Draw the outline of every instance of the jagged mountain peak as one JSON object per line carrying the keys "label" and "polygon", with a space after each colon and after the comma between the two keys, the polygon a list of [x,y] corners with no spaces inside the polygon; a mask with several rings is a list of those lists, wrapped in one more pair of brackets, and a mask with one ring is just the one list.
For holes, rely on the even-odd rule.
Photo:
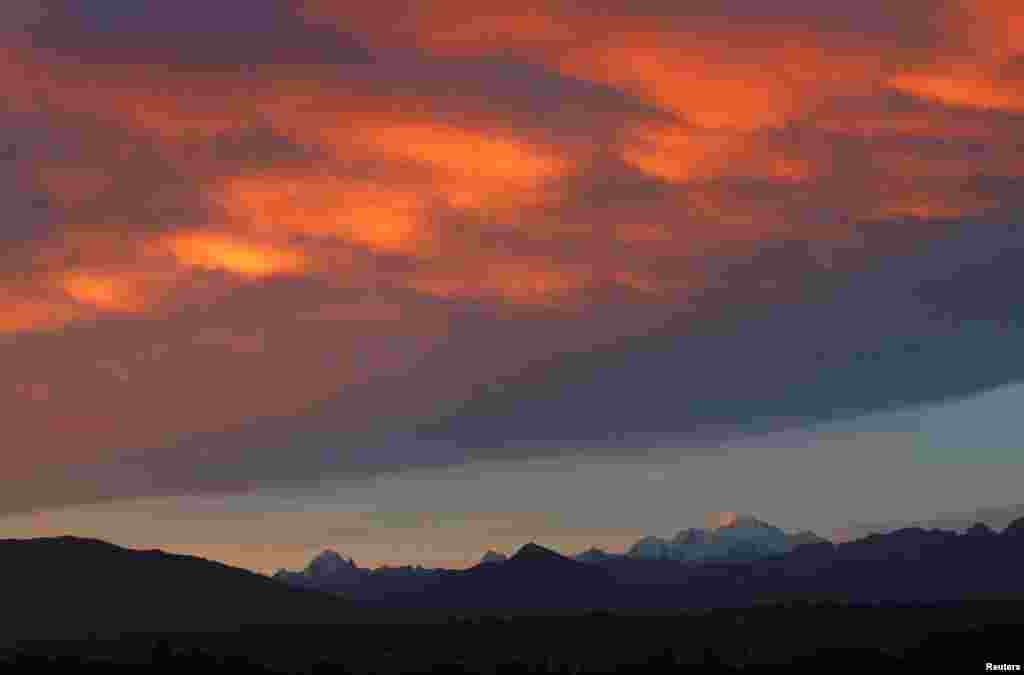
{"label": "jagged mountain peak", "polygon": [[480,559],[480,564],[489,563],[494,563],[503,562],[509,559],[507,555],[494,550],[488,550]]}
{"label": "jagged mountain peak", "polygon": [[609,553],[603,549],[596,547],[592,547],[574,556],[577,560],[584,561],[600,561],[610,559],[616,557],[615,555]]}
{"label": "jagged mountain peak", "polygon": [[331,576],[343,571],[355,571],[359,569],[352,558],[346,559],[334,550],[326,549],[313,558],[307,566],[305,572],[308,576],[320,577]]}
{"label": "jagged mountain peak", "polygon": [[520,548],[509,560],[513,561],[555,559],[565,559],[565,557],[555,551],[539,545],[534,542],[529,542]]}

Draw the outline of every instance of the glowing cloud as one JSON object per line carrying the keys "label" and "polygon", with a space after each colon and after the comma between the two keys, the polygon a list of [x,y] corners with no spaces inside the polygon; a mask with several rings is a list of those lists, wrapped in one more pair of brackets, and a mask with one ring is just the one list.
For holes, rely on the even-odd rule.
{"label": "glowing cloud", "polygon": [[246,278],[255,279],[281,274],[296,274],[301,272],[305,264],[305,259],[301,252],[291,247],[270,245],[247,240],[230,234],[202,231],[176,233],[164,242],[181,264],[205,269],[227,271]]}
{"label": "glowing cloud", "polygon": [[77,302],[92,306],[105,311],[137,311],[145,305],[144,299],[130,279],[118,275],[93,272],[71,272],[63,279],[63,290]]}
{"label": "glowing cloud", "polygon": [[895,88],[925,98],[932,99],[950,105],[1000,110],[1017,111],[1024,110],[1024,81],[1002,81],[980,73],[967,72],[962,74],[907,74],[894,77],[889,80],[889,84]]}
{"label": "glowing cloud", "polygon": [[352,141],[388,158],[412,161],[433,168],[433,187],[443,193],[451,207],[466,209],[483,209],[535,202],[537,198],[534,193],[546,182],[562,176],[569,170],[569,163],[564,159],[519,140],[498,137],[493,134],[434,124],[409,123],[389,126],[364,126],[356,130]]}
{"label": "glowing cloud", "polygon": [[367,181],[355,181],[321,175],[298,176],[259,176],[227,178],[210,191],[231,219],[244,224],[251,229],[267,232],[282,231],[324,237],[334,237],[381,252],[404,253],[420,253],[430,244],[431,236],[425,225],[424,210],[426,205],[423,197],[415,191]]}
{"label": "glowing cloud", "polygon": [[623,149],[623,160],[640,170],[668,181],[681,182],[711,178],[717,174],[728,170],[730,157],[742,143],[743,139],[732,134],[712,132],[702,129],[671,127],[665,128],[640,130],[638,140]]}
{"label": "glowing cloud", "polygon": [[0,295],[0,333],[14,333],[23,331],[48,330],[60,327],[78,318],[82,313],[74,303],[65,301],[32,300],[13,298],[5,298]]}

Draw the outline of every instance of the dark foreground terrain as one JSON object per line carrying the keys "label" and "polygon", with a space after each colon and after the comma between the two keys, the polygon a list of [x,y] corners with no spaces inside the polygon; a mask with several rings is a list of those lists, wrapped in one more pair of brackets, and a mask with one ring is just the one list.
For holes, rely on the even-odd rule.
{"label": "dark foreground terrain", "polygon": [[930,669],[936,672],[986,672],[986,664],[1024,664],[1024,573],[1024,518],[997,533],[979,524],[962,534],[909,528],[844,544],[811,543],[784,554],[750,560],[688,565],[676,561],[616,559],[585,563],[529,543],[508,560],[457,571],[364,579],[335,588],[318,586],[335,575],[312,576],[318,587],[286,582],[199,558],[123,548],[101,541],[72,538],[0,541],[0,672],[105,672],[144,668],[150,672],[401,673],[450,672],[496,673],[643,672],[801,668]]}
{"label": "dark foreground terrain", "polygon": [[1024,653],[1020,640],[1024,603],[990,602],[938,607],[857,606],[797,604],[655,616],[631,616],[598,612],[574,617],[449,617],[430,623],[371,625],[262,626],[221,633],[146,633],[96,634],[86,641],[23,641],[0,653],[0,672],[131,672],[143,665],[148,672],[202,672],[331,673],[596,673],[672,671],[727,672],[813,668],[923,668],[938,672],[985,672],[985,664],[1022,664]]}

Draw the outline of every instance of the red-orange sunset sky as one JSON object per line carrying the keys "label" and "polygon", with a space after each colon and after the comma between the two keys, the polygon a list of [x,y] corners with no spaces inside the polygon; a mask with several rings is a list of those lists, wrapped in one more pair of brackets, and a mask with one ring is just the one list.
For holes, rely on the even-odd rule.
{"label": "red-orange sunset sky", "polygon": [[[163,546],[261,569],[296,563],[327,544],[369,563],[412,560],[462,565],[487,548],[538,538],[564,548],[623,544],[649,528],[700,525],[706,512],[749,510],[826,532],[849,521],[1006,503],[1020,482],[1019,447],[999,401],[967,412],[958,430],[987,419],[985,440],[947,435],[944,409],[988,391],[1010,392],[1024,373],[1020,355],[1024,185],[1024,13],[1013,0],[920,0],[831,3],[806,0],[617,0],[588,6],[564,0],[480,1],[180,0],[176,1],[15,0],[0,7],[0,198],[0,411],[0,538],[74,531],[129,544]],[[846,461],[882,482],[884,515],[855,498],[823,506]],[[584,515],[605,490],[667,492],[620,517]],[[714,474],[719,488],[683,504],[669,497]],[[782,433],[811,433],[814,458],[796,455]],[[467,481],[499,487],[471,489],[457,505],[436,496]],[[771,437],[754,457],[729,443]]]}

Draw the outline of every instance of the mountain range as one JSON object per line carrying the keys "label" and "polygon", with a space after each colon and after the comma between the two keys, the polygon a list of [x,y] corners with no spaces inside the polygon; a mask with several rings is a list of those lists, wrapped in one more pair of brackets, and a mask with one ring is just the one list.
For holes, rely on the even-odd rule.
{"label": "mountain range", "polygon": [[988,599],[1024,593],[1024,580],[1014,570],[1024,559],[1024,518],[1014,521],[1000,534],[980,523],[963,533],[907,528],[837,545],[807,532],[790,535],[750,517],[740,517],[713,530],[683,530],[671,540],[642,539],[624,554],[612,554],[593,548],[570,558],[531,542],[505,560],[489,551],[479,564],[464,570],[401,568],[364,570],[328,551],[316,559],[343,560],[338,573],[320,576],[312,563],[304,572],[278,572],[275,578],[288,584],[340,594],[351,600],[374,606],[475,611],[578,611],[604,609],[647,611],[724,606],[746,606],[754,603],[818,598],[854,602],[950,602],[965,598]]}
{"label": "mountain range", "polygon": [[[669,560],[685,562],[694,562],[751,560],[789,552],[802,545],[828,541],[810,531],[790,533],[751,516],[735,516],[713,529],[691,528],[679,531],[672,539],[649,536],[641,538],[624,553],[611,553],[595,547],[574,555],[575,559],[582,562],[598,562],[623,558],[642,560]],[[274,578],[300,586],[325,590],[338,590],[361,584],[372,584],[383,578],[393,579],[410,577],[423,578],[441,575],[444,570],[425,568],[421,566],[384,567],[374,569],[360,568],[351,558],[346,559],[333,550],[325,550],[316,557],[300,572],[281,570],[275,573]],[[508,555],[489,549],[480,559],[479,564],[495,564],[508,561]]]}
{"label": "mountain range", "polygon": [[1003,530],[1012,522],[1024,516],[1024,504],[981,508],[966,512],[940,514],[932,518],[917,520],[906,520],[876,523],[853,523],[837,530],[832,537],[844,540],[859,539],[874,533],[885,533],[910,527],[963,531],[976,524],[982,523],[996,530]]}
{"label": "mountain range", "polygon": [[[331,551],[317,556],[302,573],[279,573],[272,578],[200,558],[124,548],[98,540],[65,537],[27,540],[0,540],[3,581],[0,590],[6,611],[0,613],[0,636],[6,640],[32,635],[84,635],[89,632],[220,631],[260,625],[328,625],[406,621],[415,616],[439,618],[461,613],[544,613],[577,614],[596,611],[651,613],[812,601],[889,605],[956,603],[969,600],[1024,600],[1024,517],[998,532],[980,523],[963,532],[907,528],[846,543],[811,542],[777,554],[700,561],[605,554],[590,550],[572,558],[530,542],[503,561],[498,554],[466,570],[450,570],[408,566],[367,570]],[[738,528],[718,528],[712,540],[755,530],[767,540],[777,541],[777,534],[749,522]],[[683,535],[680,545],[707,544],[707,535]]]}
{"label": "mountain range", "polygon": [[679,532],[670,540],[652,536],[641,539],[626,552],[625,556],[640,559],[661,559],[685,561],[698,561],[752,559],[791,551],[800,545],[825,542],[825,539],[809,531],[788,534],[779,528],[764,522],[752,516],[739,516],[730,519],[715,529],[690,528]]}

